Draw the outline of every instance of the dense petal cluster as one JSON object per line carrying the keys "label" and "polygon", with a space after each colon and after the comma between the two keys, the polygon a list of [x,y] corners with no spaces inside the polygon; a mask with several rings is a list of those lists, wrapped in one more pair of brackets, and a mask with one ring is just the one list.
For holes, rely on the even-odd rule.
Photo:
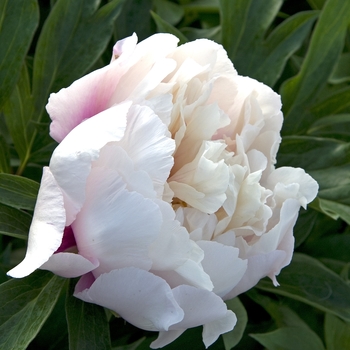
{"label": "dense petal cluster", "polygon": [[126,320],[139,328],[160,332],[152,347],[162,347],[175,339],[188,328],[203,325],[203,341],[207,347],[221,334],[233,330],[237,318],[223,302],[253,287],[262,277],[269,276],[277,286],[276,276],[291,260],[294,245],[293,230],[300,206],[305,207],[317,195],[318,185],[304,170],[289,167],[275,168],[276,154],[281,140],[280,131],[283,120],[280,97],[268,87],[252,79],[238,75],[222,46],[204,39],[177,46],[178,38],[168,34],[157,34],[137,44],[136,34],[116,43],[110,64],[76,81],[69,87],[51,95],[46,109],[52,119],[51,135],[59,144],[52,156],[49,167],[45,167],[29,236],[26,258],[8,273],[14,277],[24,277],[38,268],[49,270],[63,277],[80,277],[74,295],[83,300],[101,305],[115,311]]}

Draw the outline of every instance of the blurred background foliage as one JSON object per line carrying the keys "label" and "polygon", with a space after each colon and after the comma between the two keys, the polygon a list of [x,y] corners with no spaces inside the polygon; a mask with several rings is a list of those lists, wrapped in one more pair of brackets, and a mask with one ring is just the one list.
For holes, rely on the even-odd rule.
{"label": "blurred background foliage", "polygon": [[[294,231],[296,239],[296,252],[291,264],[282,271],[278,279],[281,286],[276,289],[269,280],[263,280],[252,290],[228,302],[228,307],[236,313],[239,321],[235,329],[221,337],[209,349],[328,350],[350,349],[350,286],[349,279],[350,257],[350,74],[350,1],[346,0],[119,0],[0,0],[0,283],[0,348],[4,350],[23,349],[92,349],[137,350],[148,349],[156,334],[137,329],[98,306],[82,302],[71,295],[74,283],[41,270],[21,280],[9,280],[5,272],[22,259],[43,167],[47,165],[56,144],[48,135],[49,121],[45,108],[50,92],[55,92],[87,73],[109,63],[113,44],[136,31],[140,41],[156,32],[169,32],[179,37],[181,43],[200,38],[209,38],[223,45],[239,74],[252,77],[265,83],[281,94],[285,119],[277,166],[287,165],[303,168],[320,183],[320,192],[307,211],[302,210]],[[188,331],[164,349],[203,349],[200,327]]]}

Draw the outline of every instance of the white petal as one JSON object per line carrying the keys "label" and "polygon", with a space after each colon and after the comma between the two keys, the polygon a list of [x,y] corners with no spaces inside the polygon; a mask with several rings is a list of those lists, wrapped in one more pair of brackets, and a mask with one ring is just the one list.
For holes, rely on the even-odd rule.
{"label": "white petal", "polygon": [[146,271],[131,267],[111,271],[98,277],[91,287],[81,292],[76,292],[75,296],[85,301],[97,304],[110,309],[116,312],[127,321],[139,328],[154,331],[161,331],[168,330],[170,326],[181,321],[183,318],[184,313],[177,303],[169,286],[164,280]]}
{"label": "white petal", "polygon": [[231,310],[227,310],[226,315],[223,317],[217,320],[204,324],[203,329],[203,341],[206,347],[206,348],[213,344],[217,340],[220,335],[228,332],[232,330],[235,326],[237,322],[237,318],[235,314]]}
{"label": "white petal", "polygon": [[194,327],[214,321],[226,316],[227,308],[226,304],[222,300],[221,298],[212,292],[186,285],[182,285],[173,289],[173,294],[180,307],[184,310],[185,314],[182,321],[171,326],[170,325],[170,330],[185,329]]}
{"label": "white petal", "polygon": [[167,128],[148,106],[132,106],[128,117],[127,126],[124,138],[118,143],[124,149],[132,160],[136,170],[142,170],[148,173],[154,184],[157,194],[161,197],[164,190],[164,186],[174,162],[172,155],[175,149],[175,143],[171,138]]}
{"label": "white petal", "polygon": [[162,215],[158,206],[152,200],[145,198],[139,193],[127,191],[125,181],[118,173],[107,168],[97,167],[92,169],[87,182],[86,200],[82,209],[72,225],[79,253],[87,258],[96,257],[101,265],[93,272],[96,277],[101,273],[107,272],[113,269],[129,266],[133,266],[148,269],[152,266],[152,262],[148,256],[148,248],[159,234],[162,222]]}
{"label": "white petal", "polygon": [[238,257],[239,252],[238,248],[223,245],[214,241],[200,241],[196,243],[204,250],[204,257],[202,264],[205,272],[208,273],[214,285],[213,292],[221,297],[225,295],[237,285],[245,273],[247,268],[247,261],[243,260]]}
{"label": "white petal", "polygon": [[20,278],[28,275],[38,268],[49,259],[52,254],[58,249],[61,243],[63,235],[66,219],[62,193],[53,176],[48,167],[44,167],[43,174],[36,204],[32,223],[30,228],[28,246],[25,258],[20,264],[8,272],[9,276]]}
{"label": "white petal", "polygon": [[281,167],[282,168],[275,169],[269,176],[267,180],[267,186],[272,189],[276,188],[277,194],[281,201],[282,201],[288,198],[293,198],[297,199],[304,208],[306,208],[307,203],[311,202],[316,196],[318,191],[318,185],[316,181],[301,168]]}
{"label": "white petal", "polygon": [[222,298],[225,300],[231,299],[255,286],[261,278],[268,276],[272,270],[274,270],[276,266],[280,266],[285,258],[286,254],[284,251],[276,250],[272,252],[267,254],[259,254],[248,258],[248,266],[245,274],[241,280],[235,288]]}
{"label": "white petal", "polygon": [[72,278],[76,277],[81,276],[95,269],[99,264],[98,260],[93,258],[87,259],[82,256],[78,254],[72,253],[63,252],[61,253],[57,253],[52,255],[49,260],[40,267],[40,269],[47,270],[51,271],[57,275],[68,278]]}
{"label": "white petal", "polygon": [[58,184],[65,194],[65,203],[69,209],[67,213],[68,218],[66,225],[70,225],[79,211],[85,199],[85,192],[86,180],[90,172],[92,162],[98,158],[100,150],[105,144],[111,141],[118,141],[123,137],[126,125],[126,117],[130,107],[130,102],[113,107],[83,122],[70,132],[55,150],[50,161],[50,169]]}

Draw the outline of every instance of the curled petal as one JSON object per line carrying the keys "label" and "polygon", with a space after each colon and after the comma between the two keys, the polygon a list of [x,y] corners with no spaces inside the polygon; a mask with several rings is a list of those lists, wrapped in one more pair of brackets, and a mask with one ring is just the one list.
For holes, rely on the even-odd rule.
{"label": "curled petal", "polygon": [[46,262],[59,247],[61,243],[63,235],[66,219],[62,191],[61,191],[48,167],[44,167],[41,185],[39,191],[32,222],[29,233],[29,238],[27,251],[24,260],[14,268],[8,272],[8,275],[19,278],[27,276]]}

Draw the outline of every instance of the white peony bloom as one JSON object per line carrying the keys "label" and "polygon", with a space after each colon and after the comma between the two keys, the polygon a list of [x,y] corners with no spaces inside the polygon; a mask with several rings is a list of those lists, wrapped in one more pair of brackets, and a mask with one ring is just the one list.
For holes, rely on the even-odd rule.
{"label": "white peony bloom", "polygon": [[153,348],[162,347],[174,340],[188,328],[203,325],[203,342],[208,347],[222,334],[233,329],[237,319],[223,302],[251,288],[263,277],[269,276],[277,286],[276,277],[282,268],[290,263],[293,250],[293,228],[300,208],[314,199],[318,189],[317,183],[301,169],[289,168],[275,169],[276,155],[281,138],[282,115],[280,97],[268,87],[252,79],[238,75],[222,46],[204,39],[177,46],[178,38],[168,34],[157,34],[137,44],[136,34],[116,43],[110,64],[79,79],[69,87],[51,95],[46,109],[52,119],[51,136],[60,143],[52,155],[49,167],[45,167],[30,232],[26,258],[8,274],[14,277],[24,277],[39,267],[68,278],[81,276],[75,291],[76,297],[111,309],[136,326],[146,330],[159,331],[159,338],[151,344]]}

